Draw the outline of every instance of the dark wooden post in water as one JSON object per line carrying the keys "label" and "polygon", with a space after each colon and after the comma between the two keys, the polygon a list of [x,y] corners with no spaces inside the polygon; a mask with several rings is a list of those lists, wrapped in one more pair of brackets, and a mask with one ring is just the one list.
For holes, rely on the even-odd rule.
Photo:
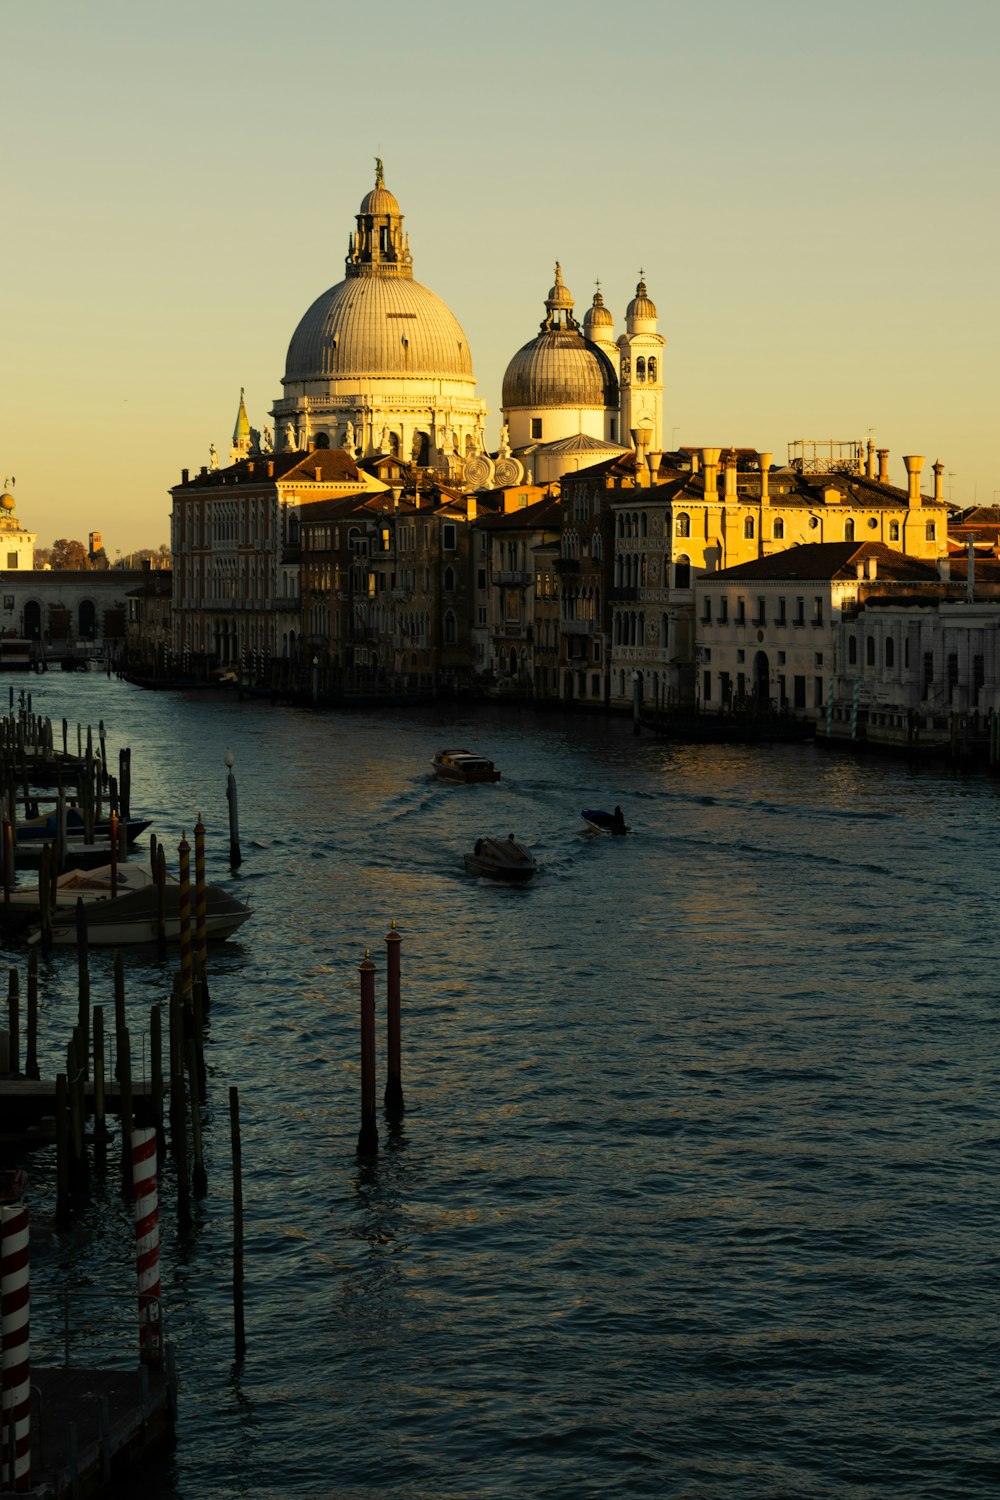
{"label": "dark wooden post in water", "polygon": [[205,826],[200,812],[194,829],[195,848],[195,910],[196,946],[202,989],[202,1004],[206,1004],[208,999],[207,984],[206,890],[205,885]]}
{"label": "dark wooden post in water", "polygon": [[230,1086],[230,1111],[233,1179],[233,1283],[235,1354],[237,1361],[242,1361],[246,1352],[246,1343],[244,1317],[244,1259],[243,1236],[243,1203],[241,1169],[241,1142],[238,1091],[236,1086]]}
{"label": "dark wooden post in water", "polygon": [[186,1048],[187,1068],[191,1106],[192,1134],[194,1161],[192,1180],[192,1190],[196,1198],[203,1198],[207,1192],[207,1176],[204,1165],[201,1123],[201,1104],[196,1046],[193,1039],[189,1039]]}
{"label": "dark wooden post in water", "polygon": [[160,957],[165,958],[167,949],[166,936],[166,862],[165,853],[161,843],[156,850],[155,874],[157,902],[157,944]]}
{"label": "dark wooden post in water", "polygon": [[10,968],[9,975],[8,1006],[9,1034],[9,1071],[12,1076],[20,1076],[20,1007],[19,974],[17,968]]}
{"label": "dark wooden post in water", "polygon": [[110,815],[110,836],[109,840],[110,850],[111,890],[112,898],[116,897],[118,892],[118,817],[116,812],[112,811]]}
{"label": "dark wooden post in water", "polygon": [[233,771],[234,758],[231,752],[227,750],[224,757],[224,762],[228,769],[226,793],[229,811],[230,841],[230,865],[232,869],[238,869],[242,862],[240,847],[236,780]]}
{"label": "dark wooden post in water", "polygon": [[131,1199],[133,1192],[131,1149],[131,1138],[133,1123],[131,1057],[130,1036],[127,1028],[123,1027],[117,1038],[120,1099],[120,1116],[122,1143],[122,1192],[127,1199]]}
{"label": "dark wooden post in water", "polygon": [[164,1092],[162,1054],[162,1012],[160,1004],[151,1006],[150,1015],[150,1075],[151,1101],[155,1125],[157,1132],[158,1152],[162,1155],[165,1144],[164,1119]]}
{"label": "dark wooden post in water", "polygon": [[108,1135],[106,1122],[104,1013],[103,1006],[95,1006],[93,1014],[93,1066],[94,1088],[94,1140],[95,1166],[104,1171]]}
{"label": "dark wooden post in water", "polygon": [[387,963],[387,1078],[384,1099],[385,1112],[391,1118],[399,1118],[405,1110],[401,1082],[401,996],[400,975],[401,937],[393,919],[390,932],[386,935]]}
{"label": "dark wooden post in water", "polygon": [[181,969],[181,988],[185,1003],[190,1004],[192,981],[191,939],[190,846],[186,839],[184,832],[179,847],[179,875],[180,881],[179,900],[180,947]]}
{"label": "dark wooden post in water", "polygon": [[359,968],[360,982],[361,1060],[361,1122],[357,1147],[359,1152],[369,1154],[377,1151],[378,1145],[375,1098],[376,1089],[375,1024],[375,968],[370,958],[370,950],[366,948],[364,961]]}
{"label": "dark wooden post in water", "polygon": [[37,949],[32,948],[28,961],[27,1007],[27,1021],[25,1074],[29,1079],[38,1080],[40,1076],[37,1053],[38,1015],[38,960]]}
{"label": "dark wooden post in water", "polygon": [[64,1227],[70,1220],[69,1131],[69,1106],[67,1074],[60,1074],[56,1076],[55,1109],[57,1178],[56,1222]]}

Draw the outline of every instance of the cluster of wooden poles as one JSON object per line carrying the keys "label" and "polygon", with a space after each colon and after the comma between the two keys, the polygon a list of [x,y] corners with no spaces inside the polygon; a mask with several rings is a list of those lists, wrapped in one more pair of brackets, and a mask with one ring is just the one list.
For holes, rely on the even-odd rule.
{"label": "cluster of wooden poles", "polygon": [[[361,1122],[358,1140],[358,1152],[367,1155],[377,1153],[379,1140],[376,1116],[376,1081],[375,966],[371,959],[370,949],[366,948],[363,963],[359,966],[360,986],[361,1075]],[[394,919],[385,940],[386,953],[387,1074],[383,1106],[391,1128],[398,1125],[405,1110],[401,1079],[401,938]]]}

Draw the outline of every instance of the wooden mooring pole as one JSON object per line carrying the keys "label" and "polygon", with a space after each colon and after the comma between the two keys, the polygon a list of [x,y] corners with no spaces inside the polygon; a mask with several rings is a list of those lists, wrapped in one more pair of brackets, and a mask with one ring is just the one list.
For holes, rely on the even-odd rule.
{"label": "wooden mooring pole", "polygon": [[384,1109],[389,1119],[398,1119],[404,1113],[404,1102],[401,1081],[401,983],[400,979],[401,937],[393,919],[390,932],[386,935],[387,969],[386,989],[387,995],[387,1077],[384,1098]]}
{"label": "wooden mooring pole", "polygon": [[232,1187],[233,1205],[233,1286],[235,1349],[236,1360],[241,1363],[246,1353],[246,1341],[244,1315],[244,1238],[241,1140],[238,1089],[232,1085],[229,1090],[233,1181]]}
{"label": "wooden mooring pole", "polygon": [[378,1133],[376,1119],[375,982],[375,967],[370,958],[370,950],[366,948],[364,962],[359,966],[360,984],[361,1071],[361,1123],[357,1146],[359,1153],[370,1154],[378,1150]]}

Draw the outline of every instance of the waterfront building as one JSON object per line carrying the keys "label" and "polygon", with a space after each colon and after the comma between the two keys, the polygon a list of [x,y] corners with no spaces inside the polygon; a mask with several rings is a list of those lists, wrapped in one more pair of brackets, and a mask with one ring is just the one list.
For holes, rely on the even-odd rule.
{"label": "waterfront building", "polygon": [[165,670],[173,652],[172,598],[173,594],[171,570],[154,569],[150,566],[137,586],[128,591],[125,636],[126,659],[130,669],[157,672]]}
{"label": "waterfront building", "polygon": [[[441,471],[449,483],[464,483],[466,461],[484,455],[486,406],[476,395],[471,351],[462,327],[444,301],[414,278],[412,256],[399,203],[387,186],[379,159],[374,187],[363,198],[349,242],[343,279],[317,297],[299,321],[288,346],[281,395],[273,405],[273,444],[278,452],[301,452],[311,446],[345,449],[353,459],[386,454]],[[492,467],[480,464],[484,477],[491,477]]]}
{"label": "waterfront building", "polygon": [[695,676],[695,586],[700,577],[808,544],[879,542],[912,558],[934,561],[947,549],[948,510],[941,493],[942,466],[936,463],[934,496],[920,493],[921,456],[906,456],[907,489],[889,484],[887,450],[868,451],[859,442],[797,442],[790,444],[787,464],[777,468],[770,453],[738,448],[685,450],[673,455],[647,454],[645,464],[636,466],[635,494],[616,494],[610,502],[614,515],[613,611],[610,623],[609,702],[625,707],[634,695],[657,702],[693,701],[699,688]]}
{"label": "waterfront building", "polygon": [[171,545],[173,561],[174,652],[178,657],[209,658],[219,665],[237,665],[246,654],[294,663],[299,657],[300,609],[300,518],[309,505],[334,498],[358,498],[387,488],[342,451],[316,448],[302,454],[295,452],[243,458],[225,469],[203,467],[196,476],[184,469],[180,484],[172,489]]}
{"label": "waterfront building", "polygon": [[0,569],[5,572],[31,572],[34,568],[34,547],[37,535],[24,527],[16,516],[16,499],[6,484],[0,498]]}
{"label": "waterfront building", "polygon": [[551,610],[545,608],[546,586],[551,600],[555,574],[550,565],[539,571],[536,560],[539,549],[556,546],[561,531],[561,503],[557,496],[545,496],[533,504],[479,517],[475,528],[486,547],[477,559],[477,580],[486,598],[486,629],[489,645],[485,663],[478,664],[491,692],[498,695],[532,696],[539,686],[536,649],[548,651],[557,644],[550,637],[554,623]]}
{"label": "waterfront building", "polygon": [[[843,654],[855,672],[859,651],[854,631],[842,632],[841,621],[853,617],[871,596],[887,602],[938,587],[939,577],[936,565],[909,557],[880,543],[841,541],[793,546],[783,551],[697,577],[694,581],[694,702],[701,711],[739,710],[748,705],[816,718],[824,713],[831,689],[836,700],[841,665],[835,658]],[[888,666],[896,665],[892,643],[886,649]],[[898,654],[900,670],[909,649],[905,642]],[[870,640],[861,653],[875,649]]]}

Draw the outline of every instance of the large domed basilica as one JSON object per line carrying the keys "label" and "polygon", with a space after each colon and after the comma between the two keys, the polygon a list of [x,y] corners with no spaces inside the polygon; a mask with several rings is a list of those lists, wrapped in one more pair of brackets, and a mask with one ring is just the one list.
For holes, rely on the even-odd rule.
{"label": "large domed basilica", "polygon": [[315,446],[344,448],[358,458],[384,453],[439,468],[461,482],[466,461],[484,452],[486,404],[477,398],[470,350],[461,326],[445,303],[413,277],[412,258],[398,202],[384,182],[382,162],[377,160],[375,187],[362,200],[347,253],[344,279],[318,297],[306,311],[292,337],[287,354],[282,396],[273,405],[276,450],[293,451]]}

